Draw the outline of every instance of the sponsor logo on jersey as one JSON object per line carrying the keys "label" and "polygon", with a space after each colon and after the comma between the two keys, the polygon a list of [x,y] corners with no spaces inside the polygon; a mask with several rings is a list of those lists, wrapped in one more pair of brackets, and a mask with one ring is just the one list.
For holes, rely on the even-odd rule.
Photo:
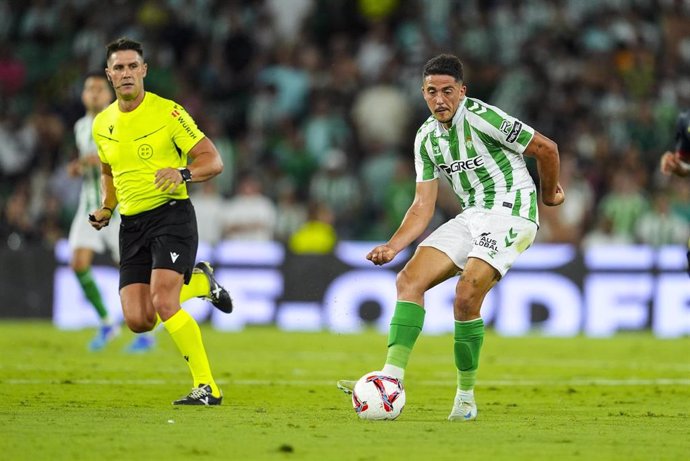
{"label": "sponsor logo on jersey", "polygon": [[185,131],[189,136],[192,140],[197,138],[197,136],[189,125],[184,119],[181,115],[177,117],[177,120],[181,125]]}
{"label": "sponsor logo on jersey", "polygon": [[522,129],[522,123],[518,121],[515,121],[513,125],[511,130],[506,138],[507,143],[511,143],[515,141],[520,133]]}
{"label": "sponsor logo on jersey", "polygon": [[109,125],[111,126],[108,126],[109,133],[112,135],[114,129],[114,125]]}
{"label": "sponsor logo on jersey", "polygon": [[459,172],[470,171],[483,166],[484,165],[484,161],[483,157],[476,156],[469,159],[464,160],[460,160],[453,162],[449,165],[445,164],[439,164],[438,166],[448,175]]}

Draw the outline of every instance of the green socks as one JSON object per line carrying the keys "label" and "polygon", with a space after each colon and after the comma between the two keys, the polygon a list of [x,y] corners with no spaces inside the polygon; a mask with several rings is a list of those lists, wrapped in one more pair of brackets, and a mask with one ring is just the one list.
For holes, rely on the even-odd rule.
{"label": "green socks", "polygon": [[455,321],[454,346],[455,363],[458,370],[458,389],[465,391],[473,390],[475,383],[479,360],[480,352],[483,343],[484,333],[484,324],[483,319],[479,318],[471,321]]}
{"label": "green socks", "polygon": [[[384,369],[400,379],[404,378],[404,371],[407,366],[410,354],[421,331],[424,323],[425,311],[421,306],[415,303],[403,301],[398,301],[390,325],[388,344],[388,353]],[[454,348],[455,361],[458,372],[458,389],[465,391],[471,391],[474,387],[478,367],[480,352],[483,343],[484,333],[484,323],[482,318],[469,321],[455,321]]]}
{"label": "green socks", "polygon": [[103,301],[99,290],[92,275],[91,268],[87,269],[87,270],[75,273],[82,288],[87,298],[97,311],[98,315],[101,320],[108,320],[108,313]]}
{"label": "green socks", "polygon": [[421,331],[424,323],[425,311],[420,305],[412,302],[397,301],[395,311],[390,323],[388,342],[388,352],[386,362],[386,367],[392,366],[398,368],[403,374],[408,362],[410,354]]}

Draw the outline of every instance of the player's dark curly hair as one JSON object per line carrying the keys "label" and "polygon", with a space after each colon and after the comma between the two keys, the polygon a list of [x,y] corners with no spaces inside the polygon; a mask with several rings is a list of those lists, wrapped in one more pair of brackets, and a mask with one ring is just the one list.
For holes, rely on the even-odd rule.
{"label": "player's dark curly hair", "polygon": [[126,37],[121,37],[109,43],[106,47],[106,60],[110,60],[109,59],[113,52],[128,50],[132,50],[138,53],[143,59],[144,55],[143,48],[142,44],[134,40],[130,39]]}
{"label": "player's dark curly hair", "polygon": [[423,71],[423,78],[424,78],[430,75],[448,75],[453,77],[457,81],[463,81],[464,76],[463,73],[463,64],[457,56],[450,54],[440,54],[430,59],[425,65]]}

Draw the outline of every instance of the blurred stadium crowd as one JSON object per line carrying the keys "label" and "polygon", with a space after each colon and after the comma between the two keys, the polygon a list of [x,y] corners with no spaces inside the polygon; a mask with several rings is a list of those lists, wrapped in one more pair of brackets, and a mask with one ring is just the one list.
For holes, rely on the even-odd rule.
{"label": "blurred stadium crowd", "polygon": [[[83,113],[80,101],[82,78],[87,71],[105,68],[104,45],[123,35],[143,41],[149,70],[145,88],[183,104],[223,154],[226,170],[215,182],[193,186],[192,194],[200,223],[200,238],[213,244],[222,238],[278,239],[290,243],[295,251],[326,251],[334,239],[386,239],[400,221],[414,194],[413,137],[428,112],[420,93],[422,64],[439,52],[455,52],[465,63],[468,94],[504,109],[558,142],[562,159],[562,179],[567,199],[563,207],[543,210],[539,241],[593,245],[612,242],[681,243],[687,238],[690,219],[690,181],[659,176],[658,159],[665,150],[672,149],[675,116],[690,105],[690,0],[349,0],[159,0],[98,2],[91,0],[0,0],[0,244],[15,248],[37,241],[49,246],[66,234],[77,204],[80,181],[68,175],[66,165],[76,154],[71,127]],[[438,206],[438,221],[458,212],[457,203],[446,189]]]}

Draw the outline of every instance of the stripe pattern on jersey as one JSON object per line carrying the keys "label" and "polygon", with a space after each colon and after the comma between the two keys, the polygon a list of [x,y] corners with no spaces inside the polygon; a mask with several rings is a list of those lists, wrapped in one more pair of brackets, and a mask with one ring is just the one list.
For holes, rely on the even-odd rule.
{"label": "stripe pattern on jersey", "polygon": [[[101,203],[101,189],[100,184],[101,174],[99,166],[85,165],[83,171],[78,213],[81,220],[87,214],[100,207]],[[75,123],[74,129],[76,145],[78,150],[79,158],[85,158],[91,156],[97,155],[97,147],[92,135],[92,125],[94,117],[87,114]]]}
{"label": "stripe pattern on jersey", "polygon": [[415,139],[415,166],[418,182],[432,180],[442,176],[448,180],[463,208],[478,207],[503,214],[522,217],[538,224],[536,187],[528,171],[522,154],[534,135],[534,129],[495,107],[473,98],[465,98],[455,115],[451,127],[447,130],[431,116],[420,128]]}

